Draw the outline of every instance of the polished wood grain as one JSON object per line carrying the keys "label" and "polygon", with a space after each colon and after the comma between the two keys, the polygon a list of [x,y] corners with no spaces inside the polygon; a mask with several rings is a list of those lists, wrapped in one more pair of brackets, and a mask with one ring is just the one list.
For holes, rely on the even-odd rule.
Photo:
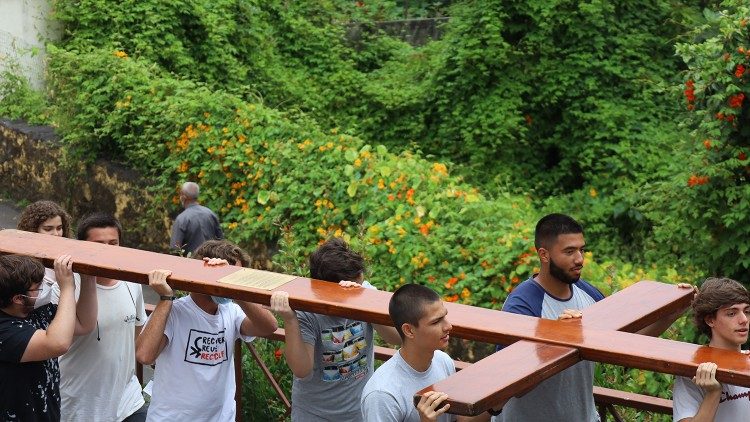
{"label": "polished wood grain", "polygon": [[[577,349],[524,341],[520,341],[503,349],[501,353],[496,353],[482,360],[482,365],[471,365],[452,376],[420,391],[414,397],[415,404],[419,401],[419,397],[427,391],[439,391],[448,393],[451,414],[478,415],[494,406],[498,409],[510,398],[531,389],[540,382],[579,362],[579,358]],[[495,368],[500,370],[486,370],[482,368]]]}
{"label": "polished wood grain", "polygon": [[[465,397],[465,402],[455,402],[456,407],[474,412],[482,407],[491,406],[493,401],[523,392],[529,386],[518,381],[522,374],[541,380],[548,371],[556,371],[572,364],[568,356],[579,358],[680,375],[691,376],[700,362],[713,361],[718,364],[717,378],[721,381],[750,387],[750,366],[746,355],[617,331],[638,329],[686,304],[692,294],[689,290],[654,282],[641,282],[585,310],[582,321],[554,321],[446,302],[454,336],[498,344],[511,344],[520,340],[527,340],[517,347],[535,348],[546,344],[559,347],[545,350],[566,349],[566,353],[543,355],[546,360],[523,367],[519,362],[508,363],[504,360],[507,348],[471,366],[477,374],[472,378],[471,387],[447,391],[452,397],[470,392],[474,398]],[[171,270],[174,274],[167,280],[174,288],[267,304],[272,292],[231,285],[221,284],[216,281],[240,268],[231,266],[209,267],[197,260],[144,251],[12,230],[1,230],[0,235],[0,253],[16,253],[38,257],[49,267],[59,254],[70,253],[73,257],[75,271],[147,284],[147,272],[158,268]],[[295,309],[338,316],[343,316],[379,324],[391,324],[387,309],[391,293],[354,288],[343,288],[334,283],[298,277],[278,289],[290,292],[290,303]],[[513,376],[503,377],[508,366],[513,366]],[[537,374],[539,365],[549,368]],[[569,349],[579,351],[569,356]]]}

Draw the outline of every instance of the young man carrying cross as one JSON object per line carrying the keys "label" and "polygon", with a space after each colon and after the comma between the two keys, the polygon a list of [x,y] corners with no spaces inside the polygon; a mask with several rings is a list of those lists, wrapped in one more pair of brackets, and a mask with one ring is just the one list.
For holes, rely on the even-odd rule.
{"label": "young man carrying cross", "polygon": [[[446,378],[455,373],[454,363],[450,356],[440,350],[447,347],[452,326],[446,317],[447,311],[441,299],[433,290],[418,284],[407,284],[395,291],[389,303],[389,313],[395,327],[402,339],[403,345],[393,357],[377,369],[362,391],[361,402],[362,414],[365,422],[407,422],[430,421],[449,422],[454,417],[446,413],[449,409],[449,405],[440,406],[447,397],[444,393],[433,392],[423,395],[416,407],[413,403],[414,394],[424,388]],[[489,413],[472,418],[458,417],[462,421],[489,421]]]}
{"label": "young man carrying cross", "polygon": [[[590,284],[581,279],[586,244],[582,226],[570,216],[559,214],[549,214],[538,221],[535,231],[535,245],[540,262],[540,271],[519,285],[511,292],[503,306],[503,311],[548,319],[580,318],[584,309],[603,299],[603,294]],[[586,422],[600,421],[593,399],[593,384],[594,362],[581,361],[544,381],[522,396],[512,398],[504,405],[501,414],[493,419],[497,422],[535,421]],[[647,335],[660,335],[683,311],[664,318],[638,332]],[[679,288],[693,288],[686,284],[679,284]]]}
{"label": "young man carrying cross", "polygon": [[[386,342],[400,345],[401,339],[393,327],[375,325],[358,320],[293,310],[289,305],[288,292],[276,291],[271,296],[271,310],[283,318],[286,337],[285,357],[294,375],[292,390],[292,407],[291,418],[293,422],[320,422],[334,420],[353,422],[361,421],[360,392],[374,372],[373,331],[377,331]],[[316,249],[309,258],[311,278],[338,283],[343,287],[356,287],[375,288],[364,281],[365,261],[361,255],[349,248],[346,242],[339,238],[332,238]]]}
{"label": "young man carrying cross", "polygon": [[[750,421],[750,388],[720,383],[715,378],[717,364],[709,362],[699,364],[694,378],[676,377],[673,392],[673,419],[677,422],[693,422],[712,421],[721,422]],[[745,287],[736,281],[726,278],[709,278],[703,284],[693,302],[694,320],[699,330],[710,338],[709,346],[739,352],[743,344],[747,342],[750,317],[750,295]]]}
{"label": "young man carrying cross", "polygon": [[[242,301],[233,303],[231,299],[192,292],[187,296],[176,299],[166,279],[172,272],[165,270],[154,270],[149,273],[149,284],[161,298],[136,342],[136,357],[142,364],[156,364],[152,399],[148,410],[147,421],[234,421],[236,415],[233,346],[236,339],[251,341],[254,336],[268,336],[277,329],[276,317],[259,305]],[[228,262],[234,265],[249,266],[249,256],[236,245],[224,240],[209,240],[195,251],[195,258],[207,260],[207,265],[224,265]]]}
{"label": "young man carrying cross", "polygon": [[[96,276],[96,297],[99,304],[96,319],[96,328],[89,334],[75,338],[70,350],[59,359],[61,378],[61,420],[71,422],[83,420],[141,422],[145,421],[147,410],[141,390],[141,386],[135,374],[135,341],[146,319],[141,285],[129,282]],[[85,217],[78,224],[77,239],[115,246],[120,246],[122,231],[121,223],[111,214],[95,213]],[[118,254],[118,248],[113,248],[109,253]]]}
{"label": "young man carrying cross", "polygon": [[45,322],[45,329],[38,328],[29,317],[39,296],[45,271],[41,263],[30,257],[16,255],[0,256],[0,420],[43,421],[60,421],[59,379],[53,367],[57,357],[65,353],[72,343],[76,322],[76,306],[74,296],[74,286],[71,256],[61,255],[54,261],[54,270],[59,290],[59,299],[54,317]]}

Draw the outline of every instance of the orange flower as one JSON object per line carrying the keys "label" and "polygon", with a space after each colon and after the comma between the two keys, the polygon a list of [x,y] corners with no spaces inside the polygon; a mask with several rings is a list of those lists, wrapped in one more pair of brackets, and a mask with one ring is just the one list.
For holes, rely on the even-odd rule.
{"label": "orange flower", "polygon": [[703,141],[704,148],[705,147],[709,151],[712,145],[710,140],[708,139],[707,139]]}
{"label": "orange flower", "polygon": [[471,293],[468,288],[464,288],[461,293],[461,298],[464,299],[468,299],[471,295]]}
{"label": "orange flower", "polygon": [[445,295],[444,300],[448,302],[454,302],[458,301],[459,297],[458,294],[452,294],[454,295],[446,296]]}
{"label": "orange flower", "polygon": [[281,359],[281,358],[283,354],[283,350],[280,348],[279,348],[274,351],[274,356],[277,362],[278,361]]}
{"label": "orange flower", "polygon": [[745,161],[747,158],[747,156],[745,152],[740,152],[738,155],[738,159],[742,161]]}
{"label": "orange flower", "polygon": [[425,224],[422,224],[419,229],[421,233],[425,236],[429,235],[430,229],[429,225]]}

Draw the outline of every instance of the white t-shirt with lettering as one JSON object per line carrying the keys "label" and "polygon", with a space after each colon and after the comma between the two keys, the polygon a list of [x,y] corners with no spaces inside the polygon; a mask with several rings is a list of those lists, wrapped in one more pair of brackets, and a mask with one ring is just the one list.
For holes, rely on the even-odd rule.
{"label": "white t-shirt with lettering", "polygon": [[208,314],[195,304],[190,295],[174,301],[164,332],[169,341],[156,360],[152,399],[149,407],[147,421],[234,421],[236,410],[234,397],[235,387],[233,353],[235,340],[239,338],[245,341],[252,341],[253,337],[240,335],[240,327],[245,315],[239,306],[234,303],[220,305],[215,315]]}
{"label": "white t-shirt with lettering", "polygon": [[[719,404],[714,421],[717,422],[727,422],[750,421],[750,388],[743,387],[727,384],[722,384],[722,390]],[[686,418],[691,418],[695,416],[705,396],[704,391],[688,378],[679,376],[675,378],[673,393],[673,420],[676,422]]]}

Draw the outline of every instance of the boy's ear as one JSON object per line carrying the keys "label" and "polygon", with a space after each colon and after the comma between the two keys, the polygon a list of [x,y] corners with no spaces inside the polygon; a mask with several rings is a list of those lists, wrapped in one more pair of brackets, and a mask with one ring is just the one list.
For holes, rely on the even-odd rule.
{"label": "boy's ear", "polygon": [[712,329],[715,321],[715,315],[713,314],[709,314],[711,315],[706,315],[704,318],[704,322]]}
{"label": "boy's ear", "polygon": [[412,324],[408,323],[403,323],[401,327],[405,338],[413,339],[414,337],[414,328]]}

